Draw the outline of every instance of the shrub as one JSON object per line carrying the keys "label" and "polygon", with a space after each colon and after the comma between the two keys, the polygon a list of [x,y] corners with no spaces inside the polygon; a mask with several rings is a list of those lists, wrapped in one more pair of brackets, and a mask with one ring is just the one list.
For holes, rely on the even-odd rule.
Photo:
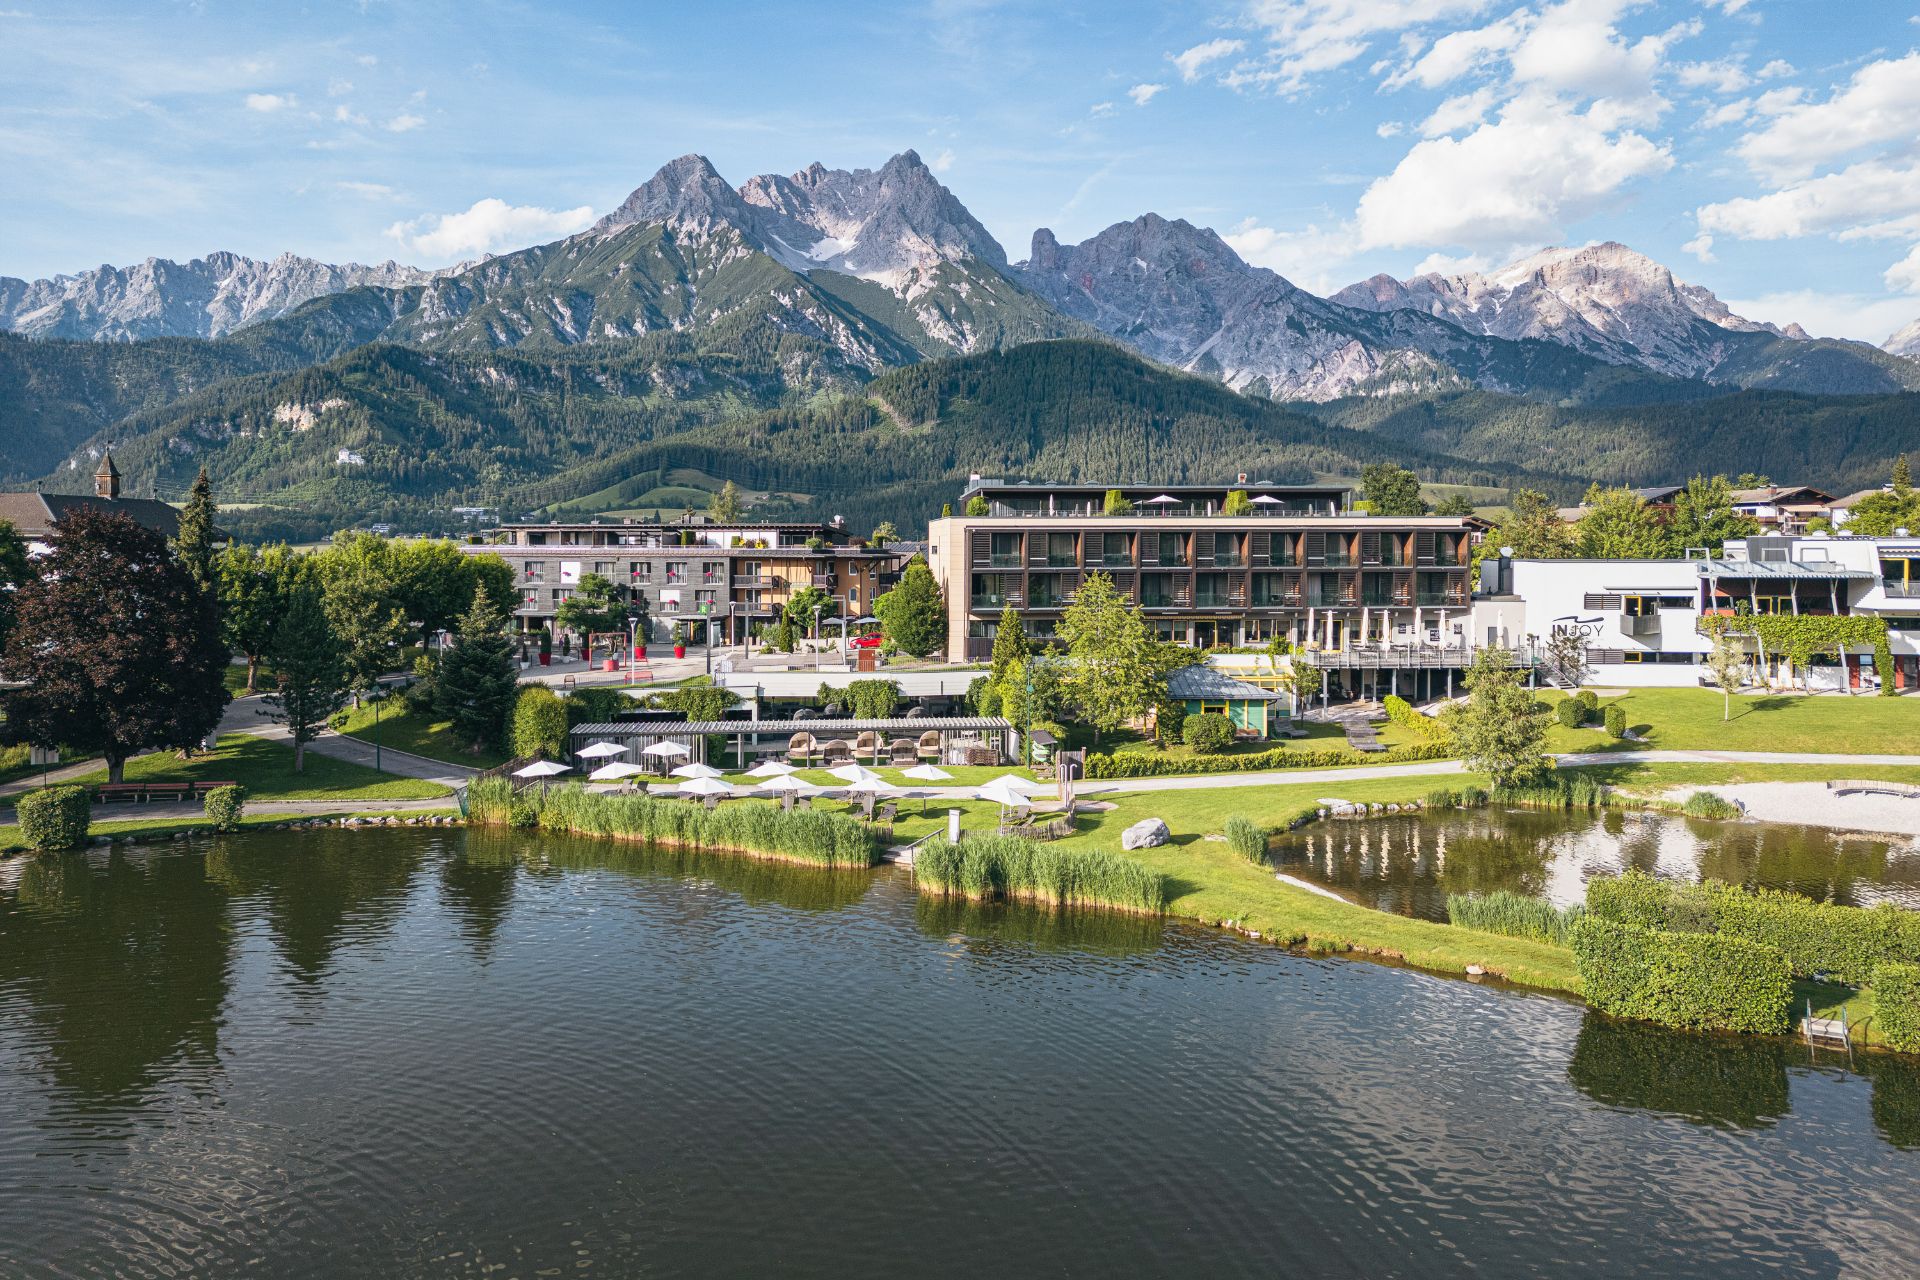
{"label": "shrub", "polygon": [[1742,817],[1742,811],[1739,806],[1710,791],[1693,792],[1682,807],[1682,812],[1691,817],[1722,820]]}
{"label": "shrub", "polygon": [[59,785],[27,792],[16,804],[16,817],[23,842],[32,849],[49,851],[72,848],[86,841],[90,825],[90,798],[86,788],[72,785]]}
{"label": "shrub", "polygon": [[940,838],[921,844],[915,853],[914,876],[917,891],[928,894],[1027,901],[1057,907],[1098,907],[1154,915],[1166,911],[1166,889],[1164,877],[1127,858],[1106,852],[1065,849],[1016,837],[974,836],[955,844]]}
{"label": "shrub", "polygon": [[1571,925],[1585,915],[1585,908],[1578,903],[1561,910],[1543,899],[1502,890],[1487,894],[1449,894],[1447,900],[1448,917],[1451,924],[1471,929],[1566,946]]}
{"label": "shrub", "polygon": [[1554,712],[1560,724],[1568,728],[1577,728],[1584,724],[1588,710],[1584,704],[1574,699],[1568,698],[1554,704]]}
{"label": "shrub", "polygon": [[616,721],[624,714],[634,708],[635,704],[621,689],[604,686],[589,686],[576,689],[564,700],[568,727],[584,723],[608,723]]}
{"label": "shrub", "polygon": [[1435,811],[1449,811],[1460,807],[1460,796],[1456,792],[1446,789],[1437,789],[1426,794],[1423,801],[1423,808]]}
{"label": "shrub", "polygon": [[1187,715],[1181,727],[1182,742],[1198,754],[1218,754],[1234,743],[1235,730],[1228,717],[1218,712]]}
{"label": "shrub", "polygon": [[856,719],[883,719],[892,717],[901,699],[901,688],[895,681],[884,679],[853,680],[845,687],[844,704]]}
{"label": "shrub", "polygon": [[1388,695],[1383,701],[1383,707],[1390,721],[1407,727],[1427,738],[1435,740],[1445,740],[1448,735],[1447,727],[1436,718],[1421,714],[1406,700],[1395,695]]}
{"label": "shrub", "polygon": [[1598,708],[1598,695],[1591,690],[1581,690],[1574,695],[1572,700],[1578,702],[1589,716]]}
{"label": "shrub", "polygon": [[980,716],[996,716],[1000,714],[1002,703],[1002,695],[996,684],[988,676],[979,676],[970,682],[966,697],[968,705],[973,714]]}
{"label": "shrub", "polygon": [[511,722],[511,748],[515,757],[558,757],[564,752],[567,736],[567,709],[562,699],[545,685],[528,685],[521,689],[515,702]]}
{"label": "shrub", "polygon": [[1657,931],[1589,916],[1573,923],[1570,938],[1587,1000],[1602,1012],[1683,1028],[1778,1034],[1788,1029],[1793,980],[1786,957],[1775,949],[1729,936]]}
{"label": "shrub", "polygon": [[1659,879],[1637,869],[1631,869],[1615,877],[1596,877],[1587,883],[1586,904],[1590,914],[1597,918],[1644,929],[1705,932],[1713,927],[1712,910],[1704,887]]}
{"label": "shrub", "polygon": [[1094,753],[1086,757],[1087,777],[1094,779],[1117,779],[1334,767],[1361,763],[1386,764],[1445,759],[1454,754],[1448,743],[1437,741],[1395,748],[1365,756],[1351,750],[1286,748],[1236,755],[1200,755],[1173,757],[1140,752]]}
{"label": "shrub", "polygon": [[1605,807],[1616,802],[1610,787],[1582,773],[1553,774],[1544,782],[1522,786],[1496,786],[1491,792],[1493,803],[1511,807],[1545,809],[1589,809]]}
{"label": "shrub", "polygon": [[248,793],[244,786],[233,784],[212,789],[206,795],[204,801],[204,812],[216,832],[232,832],[240,827]]}
{"label": "shrub", "polygon": [[1224,825],[1224,835],[1229,846],[1237,853],[1248,861],[1257,864],[1265,863],[1266,847],[1266,833],[1256,823],[1241,815],[1229,816]]}
{"label": "shrub", "polygon": [[729,690],[707,684],[691,684],[651,694],[648,700],[649,705],[657,709],[681,712],[691,721],[714,721],[722,718],[725,710],[737,704],[740,699]]}
{"label": "shrub", "polygon": [[1610,737],[1617,740],[1624,738],[1626,731],[1626,715],[1623,707],[1616,702],[1605,707],[1603,718],[1605,730]]}
{"label": "shrub", "polygon": [[1891,963],[1878,966],[1873,972],[1871,984],[1878,1030],[1883,1040],[1891,1047],[1903,1052],[1920,1053],[1920,964]]}

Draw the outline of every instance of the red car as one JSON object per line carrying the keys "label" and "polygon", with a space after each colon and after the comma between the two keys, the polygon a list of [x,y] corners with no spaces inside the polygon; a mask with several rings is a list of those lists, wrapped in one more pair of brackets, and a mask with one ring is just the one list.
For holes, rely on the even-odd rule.
{"label": "red car", "polygon": [[881,646],[883,639],[880,634],[874,634],[854,637],[849,643],[851,647],[859,649],[873,649]]}

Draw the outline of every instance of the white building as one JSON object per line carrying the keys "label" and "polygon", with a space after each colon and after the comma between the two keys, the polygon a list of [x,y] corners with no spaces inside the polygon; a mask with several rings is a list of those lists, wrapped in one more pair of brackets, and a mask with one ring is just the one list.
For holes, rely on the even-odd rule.
{"label": "white building", "polygon": [[[1710,681],[1703,661],[1712,644],[1698,627],[1706,612],[1809,615],[1870,614],[1887,618],[1898,689],[1920,689],[1920,539],[1769,535],[1728,542],[1720,558],[1621,560],[1514,560],[1509,581],[1496,581],[1494,593],[1475,598],[1474,643],[1515,647],[1546,644],[1555,634],[1573,630],[1586,640],[1593,685],[1690,687]],[[1845,670],[1829,659],[1816,666],[1807,681],[1813,688],[1871,688],[1879,683],[1870,648],[1855,646],[1847,652]],[[1767,679],[1784,686],[1797,678],[1778,655],[1768,655]]]}

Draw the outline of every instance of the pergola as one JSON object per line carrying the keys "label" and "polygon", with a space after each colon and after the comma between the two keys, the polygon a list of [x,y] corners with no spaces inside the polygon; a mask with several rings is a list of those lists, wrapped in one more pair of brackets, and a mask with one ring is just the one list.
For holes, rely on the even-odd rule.
{"label": "pergola", "polygon": [[[863,733],[874,733],[883,740],[896,735],[917,739],[930,732],[937,733],[943,759],[949,744],[956,740],[972,740],[997,749],[1003,759],[1014,755],[1014,726],[1002,717],[974,716],[917,716],[881,718],[734,719],[707,721],[637,720],[577,725],[570,732],[570,748],[575,754],[600,741],[626,746],[636,759],[651,744],[669,740],[687,747],[693,759],[705,761],[708,738],[715,736],[732,739],[736,760],[744,764],[750,754],[784,754],[793,735],[805,733],[817,739],[851,739]],[[772,739],[778,744],[775,751],[760,750],[761,739]]]}

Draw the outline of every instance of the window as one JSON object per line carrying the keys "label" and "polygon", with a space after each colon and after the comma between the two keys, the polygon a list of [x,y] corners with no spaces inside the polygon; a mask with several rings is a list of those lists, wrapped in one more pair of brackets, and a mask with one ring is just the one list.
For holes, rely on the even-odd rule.
{"label": "window", "polygon": [[592,572],[610,578],[616,571],[615,561],[597,561],[593,563]]}
{"label": "window", "polygon": [[687,572],[687,562],[667,562],[665,581],[669,583],[681,583],[686,580]]}
{"label": "window", "polygon": [[1020,534],[1011,532],[995,532],[991,534],[990,561],[993,567],[1015,567],[1021,563]]}
{"label": "window", "polygon": [[695,602],[697,610],[703,613],[710,613],[717,602],[717,591],[710,589],[701,589],[695,591]]}
{"label": "window", "polygon": [[650,584],[652,580],[652,563],[647,561],[631,562],[630,568],[631,576],[638,582],[644,584]]}
{"label": "window", "polygon": [[530,581],[538,581],[544,579],[544,561],[529,560],[524,563],[524,577]]}

